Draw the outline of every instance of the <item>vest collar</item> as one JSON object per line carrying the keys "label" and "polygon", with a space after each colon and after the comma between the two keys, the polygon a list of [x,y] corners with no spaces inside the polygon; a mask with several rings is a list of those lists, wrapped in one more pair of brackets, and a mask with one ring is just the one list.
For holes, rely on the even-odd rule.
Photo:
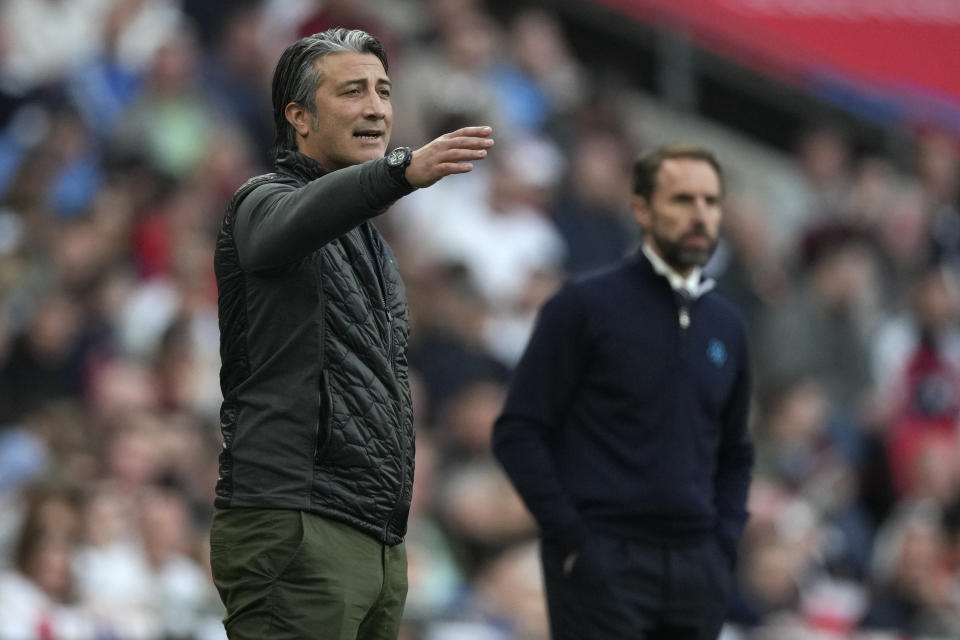
{"label": "vest collar", "polygon": [[305,182],[309,182],[326,174],[327,172],[317,161],[297,151],[289,150],[282,150],[277,154],[276,161],[276,167],[279,172],[284,174],[291,175]]}

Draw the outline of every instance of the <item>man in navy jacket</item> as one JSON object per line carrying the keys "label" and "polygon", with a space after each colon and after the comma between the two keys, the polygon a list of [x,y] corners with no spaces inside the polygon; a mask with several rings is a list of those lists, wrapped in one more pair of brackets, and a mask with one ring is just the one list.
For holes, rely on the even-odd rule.
{"label": "man in navy jacket", "polygon": [[723,181],[720,166],[711,151],[674,144],[643,155],[635,164],[632,209],[645,234],[642,248],[613,268],[568,282],[542,309],[536,328],[516,371],[493,437],[494,452],[537,521],[542,535],[542,556],[552,633],[554,639],[612,638],[698,640],[716,639],[722,625],[738,540],[747,518],[746,501],[754,452],[747,429],[750,381],[744,322],[732,306],[712,291],[713,282],[702,278],[701,268],[716,247],[722,212]]}

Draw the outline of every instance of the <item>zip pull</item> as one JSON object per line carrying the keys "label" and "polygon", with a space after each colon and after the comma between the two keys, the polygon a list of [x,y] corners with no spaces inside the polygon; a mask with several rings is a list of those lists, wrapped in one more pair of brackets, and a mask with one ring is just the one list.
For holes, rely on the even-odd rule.
{"label": "zip pull", "polygon": [[691,322],[690,313],[690,308],[694,299],[692,295],[685,289],[680,289],[675,291],[678,304],[678,316],[679,326],[685,330],[689,327]]}

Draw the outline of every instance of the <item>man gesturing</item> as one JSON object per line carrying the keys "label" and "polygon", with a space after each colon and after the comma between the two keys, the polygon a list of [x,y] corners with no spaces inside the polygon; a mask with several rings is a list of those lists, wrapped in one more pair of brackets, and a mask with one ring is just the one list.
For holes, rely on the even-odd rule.
{"label": "man gesturing", "polygon": [[392,252],[369,220],[384,212],[395,200],[451,174],[468,172],[493,144],[490,127],[468,127],[442,136],[415,151],[401,147],[385,155],[393,124],[387,56],[377,38],[358,30],[334,29],[298,40],[283,53],[274,71],[272,96],[276,132],[276,172],[249,179],[234,195],[223,220],[215,251],[221,341],[223,403],[220,417],[223,440],[211,536],[211,561],[215,582],[228,611],[224,623],[230,638],[396,639],[407,588],[404,538],[412,490],[414,439],[406,357],[408,316],[403,286]]}

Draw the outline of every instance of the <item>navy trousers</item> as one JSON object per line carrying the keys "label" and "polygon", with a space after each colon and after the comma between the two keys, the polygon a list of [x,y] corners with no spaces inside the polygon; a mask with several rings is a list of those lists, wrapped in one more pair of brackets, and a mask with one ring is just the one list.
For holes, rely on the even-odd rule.
{"label": "navy trousers", "polygon": [[636,542],[593,533],[586,542],[569,573],[564,573],[562,552],[545,541],[541,549],[552,640],[609,640],[613,638],[636,640],[716,640],[723,623],[733,578],[729,560],[712,536],[688,544]]}

